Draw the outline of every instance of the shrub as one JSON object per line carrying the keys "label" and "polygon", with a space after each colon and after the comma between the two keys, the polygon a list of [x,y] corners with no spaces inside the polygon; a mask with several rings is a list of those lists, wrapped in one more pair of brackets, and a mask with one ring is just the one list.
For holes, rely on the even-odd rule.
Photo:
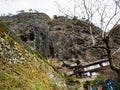
{"label": "shrub", "polygon": [[97,86],[102,85],[103,86],[103,90],[107,90],[104,82],[105,81],[105,77],[101,75],[99,75],[92,83],[93,86]]}

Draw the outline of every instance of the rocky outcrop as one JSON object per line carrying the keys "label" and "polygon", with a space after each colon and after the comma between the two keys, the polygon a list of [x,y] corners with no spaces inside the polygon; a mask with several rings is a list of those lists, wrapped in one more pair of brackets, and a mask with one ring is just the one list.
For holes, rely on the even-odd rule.
{"label": "rocky outcrop", "polygon": [[120,25],[118,25],[112,29],[110,33],[110,37],[111,37],[113,41],[119,45],[120,45]]}
{"label": "rocky outcrop", "polygon": [[[105,52],[104,51],[100,49],[96,49],[92,48],[91,47],[93,43],[92,42],[91,35],[89,27],[90,27],[90,24],[84,21],[76,20],[75,21],[67,18],[65,17],[59,17],[56,19],[54,19],[53,23],[49,25],[50,27],[50,32],[49,36],[52,41],[54,48],[54,53],[55,57],[60,58],[58,59],[63,60],[64,63],[68,64],[70,62],[71,64],[79,61],[81,63],[87,63],[93,61],[98,60],[103,58],[103,54],[105,54]],[[93,37],[95,38],[96,44],[97,45],[102,43],[97,42],[100,41],[101,38],[100,37],[101,30],[93,25],[92,29],[93,31]]]}
{"label": "rocky outcrop", "polygon": [[[103,50],[90,48],[92,45],[92,41],[91,37],[90,28],[89,29],[90,24],[89,23],[85,21],[75,20],[70,19],[66,17],[60,16],[53,19],[50,19],[46,14],[40,13],[20,13],[22,14],[15,15],[11,17],[1,17],[2,20],[5,21],[9,22],[10,24],[11,29],[24,41],[40,52],[40,53],[48,58],[50,57],[55,58],[57,58],[63,62],[67,64],[69,63],[74,64],[78,61],[81,63],[87,63],[91,61],[96,61],[94,60],[102,59],[105,53]],[[102,31],[99,28],[92,25],[92,33],[95,39],[97,38],[96,43],[96,45],[101,44],[98,42],[98,38],[100,41],[99,33]]]}
{"label": "rocky outcrop", "polygon": [[12,17],[2,17],[2,20],[4,20],[8,22],[9,23],[10,23],[11,30],[13,30],[22,40],[26,42],[41,53],[42,53],[42,55],[46,56],[50,56],[49,50],[48,46],[49,48],[49,41],[48,37],[49,39],[48,35],[49,29],[47,24],[45,23],[50,19],[46,14],[40,13],[21,13]]}

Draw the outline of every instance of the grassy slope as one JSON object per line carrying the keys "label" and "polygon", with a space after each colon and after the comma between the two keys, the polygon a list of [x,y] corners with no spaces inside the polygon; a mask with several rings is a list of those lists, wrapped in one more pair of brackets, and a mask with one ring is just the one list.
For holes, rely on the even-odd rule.
{"label": "grassy slope", "polygon": [[35,55],[30,53],[29,50],[26,50],[20,45],[7,35],[6,32],[7,28],[6,31],[3,27],[3,25],[1,26],[0,24],[0,37],[2,37],[5,41],[9,43],[11,42],[12,46],[16,48],[17,52],[17,53],[21,53],[22,55],[26,60],[22,63],[13,64],[9,64],[6,60],[5,52],[3,50],[3,54],[1,55],[0,62],[0,90],[66,90],[66,88],[64,87],[58,86],[60,85],[55,84],[54,79],[53,81],[50,77],[50,75],[54,75],[57,79],[58,78],[64,82],[63,78],[53,70],[53,68],[46,63]]}

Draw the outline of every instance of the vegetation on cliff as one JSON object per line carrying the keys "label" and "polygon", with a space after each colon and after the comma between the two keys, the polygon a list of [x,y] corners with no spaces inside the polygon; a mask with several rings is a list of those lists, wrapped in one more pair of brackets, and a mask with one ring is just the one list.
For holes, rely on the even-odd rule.
{"label": "vegetation on cliff", "polygon": [[[59,75],[51,66],[46,63],[48,61],[43,60],[37,57],[39,56],[30,52],[32,52],[32,50],[28,49],[25,48],[25,46],[22,41],[15,41],[20,39],[14,34],[12,34],[12,37],[9,36],[11,31],[7,31],[5,30],[9,30],[1,21],[0,23],[0,82],[0,90],[66,90],[66,87],[64,78]],[[19,44],[20,43],[22,44]]]}

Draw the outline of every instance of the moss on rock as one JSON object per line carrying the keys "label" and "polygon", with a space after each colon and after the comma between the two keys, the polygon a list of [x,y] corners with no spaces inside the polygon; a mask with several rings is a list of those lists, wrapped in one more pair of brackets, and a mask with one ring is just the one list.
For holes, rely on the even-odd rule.
{"label": "moss on rock", "polygon": [[[0,59],[0,90],[67,90],[65,83],[64,77],[63,79],[59,74],[54,71],[53,67],[52,67],[47,63],[46,63],[47,61],[41,59],[36,56],[35,56],[28,50],[25,49],[22,43],[22,41],[20,41],[21,43],[20,45],[19,42],[16,42],[17,38],[15,35],[16,39],[12,38],[6,33],[6,29],[8,29],[0,25],[0,44],[2,49],[1,49],[0,53],[2,53]],[[51,75],[53,75],[52,79],[51,76]],[[12,37],[14,37],[13,35]],[[32,51],[31,49],[30,51]],[[54,79],[55,78],[57,79]],[[58,84],[59,83],[61,84]]]}

